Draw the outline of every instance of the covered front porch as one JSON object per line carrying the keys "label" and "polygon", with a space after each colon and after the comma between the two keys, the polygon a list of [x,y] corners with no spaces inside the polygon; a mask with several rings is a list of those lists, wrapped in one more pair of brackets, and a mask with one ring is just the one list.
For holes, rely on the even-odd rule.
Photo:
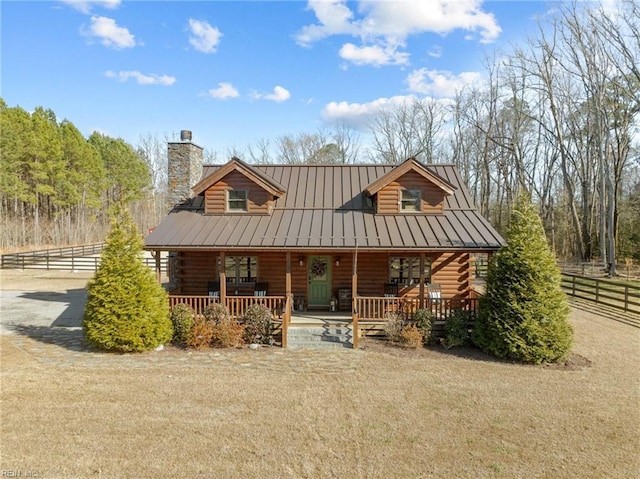
{"label": "covered front porch", "polygon": [[[198,314],[202,314],[210,303],[224,303],[234,318],[241,319],[251,304],[263,304],[271,310],[275,321],[281,323],[282,345],[286,347],[288,329],[314,317],[319,320],[348,322],[357,334],[353,334],[353,346],[357,347],[358,338],[363,334],[377,334],[384,330],[384,323],[397,315],[410,322],[416,310],[426,308],[432,311],[436,320],[436,329],[441,328],[453,310],[469,311],[471,318],[477,309],[477,296],[471,285],[474,276],[472,272],[473,259],[468,251],[343,251],[318,250],[255,251],[249,250],[227,251],[180,251],[171,253],[168,267],[171,286],[169,299],[171,307],[181,303],[187,304]],[[157,266],[159,278],[162,264],[158,260]],[[437,286],[437,295],[429,292]]]}

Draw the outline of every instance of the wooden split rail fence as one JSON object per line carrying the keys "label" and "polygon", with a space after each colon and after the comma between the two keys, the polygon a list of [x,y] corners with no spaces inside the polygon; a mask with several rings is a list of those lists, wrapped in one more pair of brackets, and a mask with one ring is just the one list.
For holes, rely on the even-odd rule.
{"label": "wooden split rail fence", "polygon": [[[96,271],[100,262],[100,254],[104,248],[105,243],[97,243],[88,245],[76,246],[6,254],[0,256],[0,269],[45,270],[84,271]],[[147,267],[155,269],[156,263],[154,258],[146,256],[142,259]],[[168,259],[163,255],[162,260],[163,271],[168,271]]]}
{"label": "wooden split rail fence", "polygon": [[586,300],[628,312],[640,314],[640,284],[636,285],[629,282],[625,282],[608,279],[595,278],[572,274],[562,273],[562,289],[570,296]]}

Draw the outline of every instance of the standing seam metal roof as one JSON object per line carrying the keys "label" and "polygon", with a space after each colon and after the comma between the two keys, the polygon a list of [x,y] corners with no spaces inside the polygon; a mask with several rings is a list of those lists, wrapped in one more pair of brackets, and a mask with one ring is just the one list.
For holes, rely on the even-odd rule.
{"label": "standing seam metal roof", "polygon": [[[479,250],[495,250],[504,244],[504,240],[474,206],[469,193],[454,165],[427,165],[427,167],[456,187],[454,194],[445,196],[443,214],[375,214],[366,200],[363,192],[370,183],[393,169],[395,165],[277,165],[251,166],[284,187],[287,193],[276,199],[272,215],[232,214],[204,214],[204,204],[200,195],[175,208],[145,240],[146,248],[174,250],[187,249],[352,249],[356,247],[368,249]],[[208,165],[203,168],[203,179],[215,172],[220,166]]]}

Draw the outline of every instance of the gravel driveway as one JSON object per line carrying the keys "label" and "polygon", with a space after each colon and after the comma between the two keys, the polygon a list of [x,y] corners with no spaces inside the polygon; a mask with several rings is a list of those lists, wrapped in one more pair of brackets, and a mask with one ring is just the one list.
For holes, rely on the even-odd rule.
{"label": "gravel driveway", "polygon": [[82,318],[86,297],[85,285],[92,274],[51,271],[35,271],[1,270],[0,275],[0,334],[12,334],[21,329],[28,328],[54,327],[67,328],[80,328],[82,324]]}

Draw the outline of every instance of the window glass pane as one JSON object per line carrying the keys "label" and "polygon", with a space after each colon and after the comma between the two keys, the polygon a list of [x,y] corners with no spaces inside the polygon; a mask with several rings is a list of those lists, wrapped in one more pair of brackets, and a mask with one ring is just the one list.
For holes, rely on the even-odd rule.
{"label": "window glass pane", "polygon": [[[394,257],[390,259],[390,282],[405,285],[415,284],[416,285],[420,284],[420,257]],[[431,266],[431,262],[429,258],[425,258],[424,273],[425,282],[430,282]]]}
{"label": "window glass pane", "polygon": [[[419,285],[420,283],[420,257],[414,257],[410,258],[411,262],[411,273],[412,283]],[[425,258],[423,273],[425,282],[426,283],[430,282],[430,276],[431,262],[430,258]]]}
{"label": "window glass pane", "polygon": [[226,281],[231,284],[252,283],[257,281],[257,257],[253,256],[249,257],[229,256],[225,258],[225,265]]}
{"label": "window glass pane", "polygon": [[407,259],[410,263],[411,267],[410,271],[412,281],[410,282],[413,284],[419,284],[420,282],[420,258],[418,257],[414,257],[410,258]]}
{"label": "window glass pane", "polygon": [[238,257],[239,267],[239,275],[238,282],[243,283],[249,283],[257,281],[257,257]]}
{"label": "window glass pane", "polygon": [[421,196],[419,190],[402,190],[401,207],[401,211],[420,211],[420,200]]}
{"label": "window glass pane", "polygon": [[409,276],[409,263],[407,258],[398,257],[390,258],[390,282],[400,284],[407,284]]}
{"label": "window glass pane", "polygon": [[244,190],[229,190],[228,193],[228,211],[247,211],[247,202],[246,200],[247,196],[247,192]]}
{"label": "window glass pane", "polygon": [[227,256],[225,259],[225,265],[226,283],[236,283],[236,258]]}

